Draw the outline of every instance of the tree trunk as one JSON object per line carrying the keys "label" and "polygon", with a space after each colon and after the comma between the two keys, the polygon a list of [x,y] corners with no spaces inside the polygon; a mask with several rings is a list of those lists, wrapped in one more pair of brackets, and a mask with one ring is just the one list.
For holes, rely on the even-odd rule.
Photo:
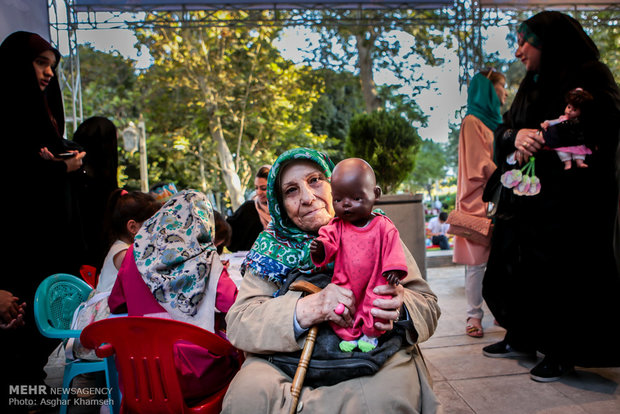
{"label": "tree trunk", "polygon": [[240,180],[235,168],[235,164],[232,155],[224,138],[220,118],[217,116],[212,116],[210,122],[210,129],[212,138],[216,141],[218,156],[222,170],[224,181],[229,193],[233,210],[236,210],[245,200]]}
{"label": "tree trunk", "polygon": [[380,108],[381,106],[381,101],[377,94],[376,87],[373,75],[373,69],[372,50],[374,47],[375,36],[367,33],[361,34],[355,34],[356,45],[358,52],[358,65],[360,72],[360,79],[362,92],[367,112],[370,113]]}

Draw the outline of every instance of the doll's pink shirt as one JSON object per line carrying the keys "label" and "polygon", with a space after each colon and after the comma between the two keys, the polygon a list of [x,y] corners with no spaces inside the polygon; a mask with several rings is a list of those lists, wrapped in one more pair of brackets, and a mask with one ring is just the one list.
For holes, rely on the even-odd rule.
{"label": "doll's pink shirt", "polygon": [[334,271],[332,282],[353,291],[356,301],[356,312],[354,316],[354,325],[349,328],[340,327],[332,323],[332,327],[337,335],[344,340],[353,340],[358,338],[363,334],[376,338],[385,332],[374,328],[375,319],[370,313],[375,299],[382,297],[373,293],[374,287],[388,283],[382,274],[388,271],[397,270],[403,271],[405,277],[408,270],[405,255],[400,240],[398,231],[389,218],[383,215],[377,215],[366,227],[362,228],[357,227],[337,217],[331,220],[329,224],[320,228],[318,239],[323,242],[325,249],[325,260],[321,263],[314,263],[318,266],[323,266],[334,261]]}

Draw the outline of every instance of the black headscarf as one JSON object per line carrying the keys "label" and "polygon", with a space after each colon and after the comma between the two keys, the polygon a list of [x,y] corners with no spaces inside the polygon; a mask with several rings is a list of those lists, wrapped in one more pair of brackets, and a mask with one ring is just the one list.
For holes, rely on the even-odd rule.
{"label": "black headscarf", "polygon": [[84,160],[83,173],[75,175],[74,183],[75,195],[79,210],[82,233],[86,245],[86,249],[81,263],[91,265],[101,269],[108,247],[103,224],[104,220],[104,214],[110,196],[118,187],[117,175],[118,163],[117,130],[113,122],[106,118],[96,116],[88,119],[81,123],[74,134],[73,139],[86,153]]}
{"label": "black headscarf", "polygon": [[[607,67],[599,62],[599,50],[577,20],[565,14],[554,11],[544,11],[523,22],[536,36],[540,42],[540,65],[537,71],[528,71],[519,88],[511,107],[504,117],[504,129],[500,128],[499,132],[503,132],[507,128],[515,129],[528,128],[538,129],[543,121],[556,118],[563,113],[566,105],[565,96],[568,91],[577,87],[584,88],[595,95],[595,108],[590,112],[597,112],[596,107],[618,107],[617,89],[606,87],[615,83]],[[587,113],[582,116],[587,128],[594,130],[599,128]],[[514,135],[511,141],[505,143],[502,153],[506,155],[514,150]],[[595,72],[599,72],[600,76],[591,76]]]}
{"label": "black headscarf", "polygon": [[[64,132],[64,113],[61,92],[56,72],[56,68],[61,57],[59,52],[48,42],[37,34],[23,31],[11,33],[0,45],[0,78],[3,82],[3,93],[0,101],[1,109],[0,115],[5,119],[3,127],[8,128],[14,134],[29,128],[36,128],[36,133],[31,134],[27,143],[30,148],[47,147],[53,152],[62,152],[62,136]],[[52,51],[56,58],[56,67],[53,68],[54,75],[44,92],[40,90],[33,65],[34,59],[46,50]],[[7,139],[17,139],[14,135]]]}
{"label": "black headscarf", "polygon": [[73,141],[78,144],[87,153],[83,160],[86,172],[90,177],[95,178],[109,182],[109,186],[116,188],[117,184],[118,155],[117,138],[117,130],[113,122],[104,117],[95,116],[88,119],[81,123],[75,132],[73,137]]}

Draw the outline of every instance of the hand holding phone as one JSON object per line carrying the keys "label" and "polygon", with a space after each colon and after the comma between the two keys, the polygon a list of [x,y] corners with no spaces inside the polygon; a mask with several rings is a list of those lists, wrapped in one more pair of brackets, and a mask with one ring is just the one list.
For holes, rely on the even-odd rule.
{"label": "hand holding phone", "polygon": [[58,154],[57,153],[56,157],[62,159],[67,159],[75,157],[77,154],[77,152],[66,152]]}

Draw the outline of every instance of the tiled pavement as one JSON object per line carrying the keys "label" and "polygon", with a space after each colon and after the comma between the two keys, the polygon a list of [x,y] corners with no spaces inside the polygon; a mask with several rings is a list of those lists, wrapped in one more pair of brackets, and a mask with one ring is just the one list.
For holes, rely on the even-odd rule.
{"label": "tiled pavement", "polygon": [[515,359],[487,358],[482,355],[482,347],[500,340],[504,337],[504,330],[494,325],[492,316],[486,308],[483,323],[486,335],[482,339],[470,338],[464,334],[465,326],[466,304],[464,292],[464,266],[459,266],[427,268],[427,279],[439,299],[442,313],[437,330],[431,339],[421,345],[434,382],[434,389],[443,405],[446,414],[603,414],[620,413],[620,368],[586,369],[577,367],[575,373],[557,382],[543,384],[532,381],[529,377],[529,370],[536,365],[536,359]]}

